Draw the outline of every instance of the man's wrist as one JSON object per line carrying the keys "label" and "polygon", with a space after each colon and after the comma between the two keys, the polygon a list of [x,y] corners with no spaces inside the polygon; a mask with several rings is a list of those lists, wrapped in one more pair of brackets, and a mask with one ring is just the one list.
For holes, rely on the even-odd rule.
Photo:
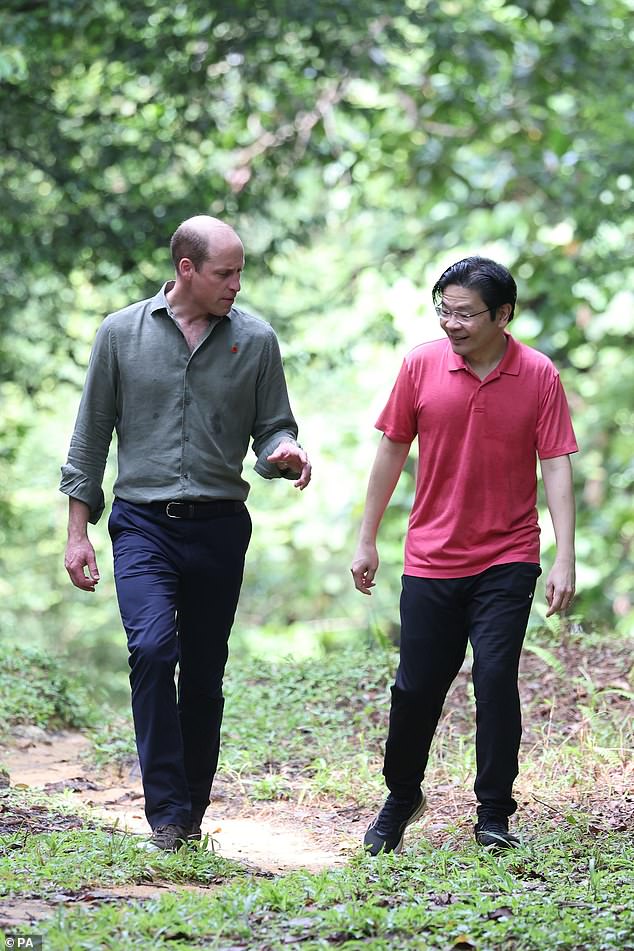
{"label": "man's wrist", "polygon": [[83,542],[88,540],[88,536],[87,531],[70,531],[69,529],[67,536],[67,541],[70,543],[78,543]]}
{"label": "man's wrist", "polygon": [[376,546],[376,535],[359,535],[358,547],[365,547],[369,546],[374,547]]}

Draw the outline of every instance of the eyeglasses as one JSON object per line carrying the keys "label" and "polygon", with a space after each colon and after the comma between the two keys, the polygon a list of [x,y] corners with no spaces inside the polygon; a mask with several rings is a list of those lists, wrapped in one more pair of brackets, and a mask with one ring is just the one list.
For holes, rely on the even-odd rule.
{"label": "eyeglasses", "polygon": [[434,308],[441,321],[447,321],[452,317],[461,324],[468,324],[476,317],[489,311],[489,307],[473,314],[465,314],[454,311],[446,307],[442,304],[437,304]]}

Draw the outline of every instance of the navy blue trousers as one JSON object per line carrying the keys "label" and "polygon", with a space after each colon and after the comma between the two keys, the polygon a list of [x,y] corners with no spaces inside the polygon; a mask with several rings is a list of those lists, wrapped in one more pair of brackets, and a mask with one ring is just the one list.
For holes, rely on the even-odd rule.
{"label": "navy blue trousers", "polygon": [[389,789],[396,795],[405,798],[413,797],[424,777],[430,748],[448,690],[461,668],[469,640],[473,650],[472,676],[476,701],[476,752],[477,770],[474,788],[479,804],[478,816],[509,816],[518,808],[511,791],[518,772],[518,754],[521,736],[521,717],[518,687],[518,665],[536,583],[541,570],[537,564],[515,563],[494,566],[475,576],[451,579],[432,579],[402,576],[400,659],[393,690],[383,772]]}
{"label": "navy blue trousers", "polygon": [[[109,521],[114,557],[114,572],[119,607],[128,642],[133,719],[144,790],[146,816],[151,827],[172,823],[186,828],[192,823],[199,823],[207,807],[218,758],[223,705],[222,685],[230,631],[235,616],[252,522],[244,505],[231,513],[219,505],[217,515],[202,519],[170,519],[160,504],[137,505],[116,498]],[[178,663],[178,682],[174,676]]]}

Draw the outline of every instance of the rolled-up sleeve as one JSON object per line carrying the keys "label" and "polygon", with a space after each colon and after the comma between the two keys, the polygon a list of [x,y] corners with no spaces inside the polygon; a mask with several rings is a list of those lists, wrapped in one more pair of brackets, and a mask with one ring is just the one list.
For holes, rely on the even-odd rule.
{"label": "rolled-up sleeve", "polygon": [[66,463],[61,469],[60,491],[85,503],[90,508],[89,521],[94,525],[103,513],[105,504],[102,484],[105,467],[117,415],[116,355],[113,348],[107,320],[103,323],[97,334],[92,351],[89,366]]}
{"label": "rolled-up sleeve", "polygon": [[287,440],[297,443],[298,428],[291,409],[278,341],[272,329],[266,339],[266,344],[263,349],[257,382],[256,397],[256,413],[252,432],[253,448],[257,458],[254,468],[259,475],[266,479],[283,478],[294,479],[298,475],[291,471],[281,472],[276,464],[267,461],[267,457],[272,454],[281,442]]}

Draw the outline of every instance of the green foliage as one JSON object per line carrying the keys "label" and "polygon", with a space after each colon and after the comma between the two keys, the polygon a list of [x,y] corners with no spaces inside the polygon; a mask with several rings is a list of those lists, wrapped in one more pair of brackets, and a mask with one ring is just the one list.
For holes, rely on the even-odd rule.
{"label": "green foliage", "polygon": [[96,713],[86,685],[78,680],[77,675],[69,674],[64,658],[51,656],[33,648],[0,648],[0,736],[17,724],[34,724],[43,728],[55,729],[88,726],[94,721]]}
{"label": "green foliage", "polygon": [[[388,635],[398,620],[396,603],[406,517],[412,494],[411,466],[399,488],[381,535],[382,570],[371,606],[352,591],[348,571],[373,448],[372,425],[406,349],[438,332],[428,290],[442,268],[464,254],[480,251],[502,259],[518,277],[520,306],[514,328],[520,338],[551,355],[563,371],[582,450],[575,467],[579,514],[579,592],[577,608],[585,622],[630,631],[632,626],[632,440],[634,416],[632,225],[631,114],[621,106],[630,71],[627,0],[503,3],[498,0],[425,0],[214,3],[110,0],[97,5],[80,0],[10,0],[0,23],[0,130],[2,134],[0,268],[7,279],[0,321],[0,397],[4,419],[0,459],[0,620],[3,637],[24,630],[30,641],[70,646],[82,663],[96,656],[109,690],[117,689],[126,665],[102,525],[94,534],[102,560],[101,593],[90,599],[68,592],[61,564],[64,506],[54,493],[91,341],[103,313],[146,295],[171,274],[167,248],[170,232],[187,215],[205,211],[231,219],[245,239],[248,260],[242,304],[270,319],[280,334],[303,439],[315,460],[315,484],[297,500],[287,486],[256,485],[252,495],[256,525],[237,630],[244,649],[262,649],[262,636],[291,629],[293,651]],[[544,515],[544,561],[553,560],[552,534]]]}
{"label": "green foliage", "polygon": [[131,713],[127,716],[111,717],[96,726],[91,732],[92,754],[96,765],[101,767],[110,763],[123,763],[136,761],[137,754]]}
{"label": "green foliage", "polygon": [[300,662],[269,663],[262,661],[232,665],[225,682],[226,705],[223,768],[231,772],[253,774],[268,768],[275,772],[290,764],[293,772],[309,777],[321,760],[328,758],[331,768],[338,769],[349,763],[351,775],[355,772],[356,754],[379,746],[385,726],[383,714],[389,698],[388,686],[394,674],[395,658],[393,651],[371,652],[347,650],[319,660],[315,658]]}

